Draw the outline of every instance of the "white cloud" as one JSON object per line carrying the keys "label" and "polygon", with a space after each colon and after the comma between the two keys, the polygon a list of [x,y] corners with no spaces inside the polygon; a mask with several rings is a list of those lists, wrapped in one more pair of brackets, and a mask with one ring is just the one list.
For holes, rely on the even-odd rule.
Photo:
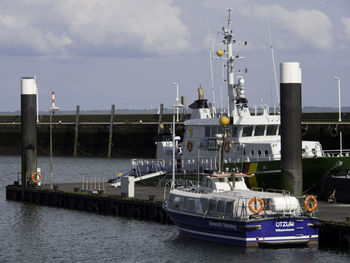
{"label": "white cloud", "polygon": [[349,40],[350,38],[350,18],[345,18],[345,17],[341,19],[342,22],[345,28],[344,30],[345,34]]}
{"label": "white cloud", "polygon": [[68,53],[80,55],[125,56],[135,56],[135,54],[152,55],[166,55],[175,54],[189,47],[190,34],[187,28],[180,20],[180,9],[174,5],[172,0],[134,0],[130,1],[124,0],[47,0],[25,0],[21,1],[0,1],[0,54],[18,54],[31,55],[35,54],[46,55],[64,54]]}
{"label": "white cloud", "polygon": [[260,19],[264,21],[268,16],[272,24],[295,35],[313,48],[326,50],[331,48],[333,44],[332,27],[332,23],[326,14],[318,10],[313,10],[299,9],[292,11],[286,9],[278,5],[274,5],[270,6],[256,6],[251,9],[251,12]]}

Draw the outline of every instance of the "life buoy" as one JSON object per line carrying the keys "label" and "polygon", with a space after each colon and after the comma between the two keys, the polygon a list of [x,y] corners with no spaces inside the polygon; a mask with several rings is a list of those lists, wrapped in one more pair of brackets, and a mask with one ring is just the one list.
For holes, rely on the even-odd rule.
{"label": "life buoy", "polygon": [[192,141],[187,141],[187,148],[189,152],[191,152],[193,148],[193,145]]}
{"label": "life buoy", "polygon": [[34,172],[31,177],[32,182],[37,184],[37,183],[41,182],[41,174],[37,172]]}
{"label": "life buoy", "polygon": [[[264,202],[261,198],[255,197],[253,197],[249,202],[248,206],[249,206],[250,211],[253,213],[259,214],[264,208]],[[258,208],[257,202],[261,203],[260,204],[260,208]],[[254,207],[252,206],[253,204],[254,202]]]}
{"label": "life buoy", "polygon": [[229,141],[225,141],[224,146],[224,151],[227,153],[229,153],[231,148],[231,142]]}
{"label": "life buoy", "polygon": [[304,205],[307,211],[310,212],[314,211],[317,207],[317,202],[316,198],[312,195],[310,195],[305,198]]}

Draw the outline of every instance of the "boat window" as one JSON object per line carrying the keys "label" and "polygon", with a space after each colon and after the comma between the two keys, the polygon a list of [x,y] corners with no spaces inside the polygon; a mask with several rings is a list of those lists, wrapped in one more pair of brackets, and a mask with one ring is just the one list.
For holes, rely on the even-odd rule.
{"label": "boat window", "polygon": [[213,126],[212,125],[211,130],[212,137],[216,137],[215,136],[218,132],[217,126]]}
{"label": "boat window", "polygon": [[261,156],[262,153],[260,149],[258,151],[258,156]]}
{"label": "boat window", "polygon": [[277,131],[278,125],[268,125],[267,128],[266,135],[276,135]]}
{"label": "boat window", "polygon": [[215,213],[216,211],[217,204],[217,200],[213,199],[210,199],[209,204],[209,213]]}
{"label": "boat window", "polygon": [[244,126],[243,129],[242,137],[245,137],[252,136],[253,126]]}
{"label": "boat window", "polygon": [[234,214],[233,213],[233,201],[227,201],[226,203],[225,214],[230,215]]}
{"label": "boat window", "polygon": [[225,203],[227,203],[223,200],[219,200],[217,203],[217,211],[221,213],[224,213],[225,211]]}
{"label": "boat window", "polygon": [[200,198],[201,203],[203,211],[207,211],[209,208],[209,200],[205,198]]}
{"label": "boat window", "polygon": [[256,126],[255,127],[255,134],[253,135],[258,136],[262,136],[264,135],[265,127],[264,125],[258,125]]}
{"label": "boat window", "polygon": [[232,137],[237,137],[237,127],[233,126],[232,127]]}
{"label": "boat window", "polygon": [[254,156],[255,153],[254,150],[251,150],[251,156]]}
{"label": "boat window", "polygon": [[187,198],[188,200],[188,210],[192,212],[195,212],[195,202],[194,198]]}
{"label": "boat window", "polygon": [[267,158],[269,154],[268,150],[265,150],[265,155]]}
{"label": "boat window", "polygon": [[245,157],[246,153],[246,150],[244,149],[243,154]]}
{"label": "boat window", "polygon": [[205,129],[205,137],[210,137],[210,127],[206,126]]}

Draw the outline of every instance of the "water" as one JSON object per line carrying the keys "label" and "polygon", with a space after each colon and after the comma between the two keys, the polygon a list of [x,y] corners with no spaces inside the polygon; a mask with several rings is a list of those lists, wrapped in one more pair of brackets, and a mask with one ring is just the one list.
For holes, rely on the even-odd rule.
{"label": "water", "polygon": [[[5,196],[5,186],[13,182],[16,178],[16,172],[20,171],[20,157],[4,157],[0,158],[1,175],[0,180],[1,187],[0,196],[0,262],[128,262],[270,262],[350,262],[350,254],[342,252],[323,251],[316,248],[276,249],[248,249],[206,242],[187,238],[178,234],[176,227],[150,222],[94,214],[85,212],[6,201]],[[83,176],[103,176],[107,178],[113,177],[117,170],[129,168],[129,159],[75,158],[54,158],[54,183],[73,182],[81,182]],[[49,159],[41,156],[38,161],[38,167],[42,168],[44,181],[49,182],[48,176]]]}

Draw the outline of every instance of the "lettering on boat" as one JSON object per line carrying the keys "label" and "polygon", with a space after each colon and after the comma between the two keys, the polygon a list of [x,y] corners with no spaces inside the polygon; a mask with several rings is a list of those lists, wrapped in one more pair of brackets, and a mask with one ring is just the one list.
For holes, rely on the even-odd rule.
{"label": "lettering on boat", "polygon": [[216,222],[209,221],[209,226],[213,226],[217,227],[228,228],[233,230],[237,230],[237,225],[229,224],[228,223]]}
{"label": "lettering on boat", "polygon": [[276,222],[275,225],[277,227],[294,227],[294,222],[292,221],[279,221],[281,222]]}

